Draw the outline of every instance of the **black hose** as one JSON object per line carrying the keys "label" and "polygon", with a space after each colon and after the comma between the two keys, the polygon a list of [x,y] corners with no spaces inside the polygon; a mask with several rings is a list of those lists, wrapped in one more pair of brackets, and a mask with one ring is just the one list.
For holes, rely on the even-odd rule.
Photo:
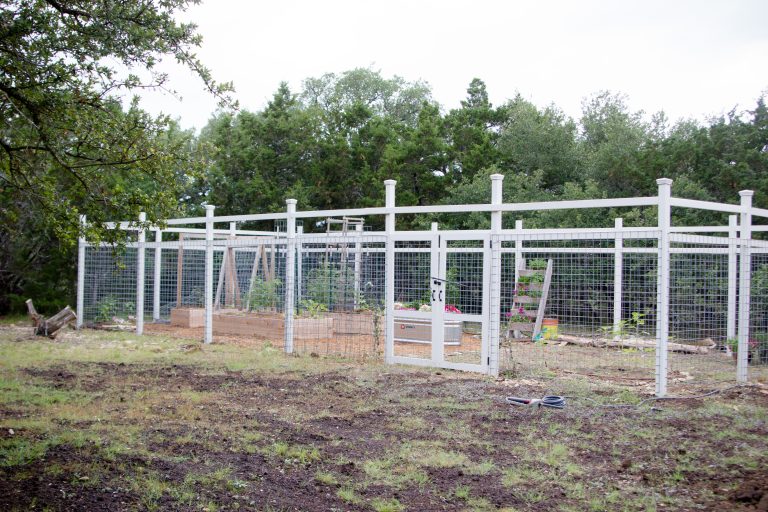
{"label": "black hose", "polygon": [[512,405],[535,405],[559,409],[563,409],[565,406],[565,397],[561,396],[552,395],[548,396],[545,396],[541,399],[528,399],[516,397],[506,397],[506,402]]}

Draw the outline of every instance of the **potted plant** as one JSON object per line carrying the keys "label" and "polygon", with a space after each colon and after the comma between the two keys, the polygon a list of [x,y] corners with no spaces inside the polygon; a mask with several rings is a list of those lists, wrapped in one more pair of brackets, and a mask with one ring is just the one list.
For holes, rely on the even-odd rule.
{"label": "potted plant", "polygon": [[506,313],[507,323],[507,331],[533,331],[534,324],[531,320],[531,313],[529,313],[521,306],[516,310],[510,311]]}

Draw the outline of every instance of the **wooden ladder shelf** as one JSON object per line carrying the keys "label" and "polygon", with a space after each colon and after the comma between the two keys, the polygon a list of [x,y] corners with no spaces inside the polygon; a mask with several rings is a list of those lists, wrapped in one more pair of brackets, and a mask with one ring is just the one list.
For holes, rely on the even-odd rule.
{"label": "wooden ladder shelf", "polygon": [[[518,272],[518,278],[515,284],[515,294],[513,298],[511,314],[514,315],[508,323],[506,337],[520,338],[520,332],[531,332],[531,339],[535,339],[540,335],[551,282],[553,261],[549,258],[545,269],[527,269],[525,260],[521,260]],[[526,317],[526,321],[515,321],[514,317],[520,315]],[[531,305],[536,305],[536,309],[532,309]]]}

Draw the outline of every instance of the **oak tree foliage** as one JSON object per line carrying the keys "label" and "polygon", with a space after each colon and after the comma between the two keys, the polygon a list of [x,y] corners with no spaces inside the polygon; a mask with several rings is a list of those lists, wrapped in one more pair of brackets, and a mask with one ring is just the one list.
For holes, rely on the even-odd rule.
{"label": "oak tree foliage", "polygon": [[[176,214],[183,185],[202,169],[197,153],[191,152],[192,134],[180,131],[167,116],[149,116],[132,96],[142,88],[169,89],[168,78],[155,70],[162,58],[173,59],[187,66],[199,77],[201,85],[230,105],[230,85],[217,83],[193,52],[201,42],[194,25],[176,22],[174,15],[188,6],[189,0],[13,0],[0,3],[0,290],[0,312],[32,295],[43,311],[53,309],[71,295],[73,276],[73,246],[78,236],[120,242],[120,233],[104,229],[104,221],[137,218],[139,211],[146,211],[150,222]],[[88,216],[88,229],[80,229],[79,215]]]}

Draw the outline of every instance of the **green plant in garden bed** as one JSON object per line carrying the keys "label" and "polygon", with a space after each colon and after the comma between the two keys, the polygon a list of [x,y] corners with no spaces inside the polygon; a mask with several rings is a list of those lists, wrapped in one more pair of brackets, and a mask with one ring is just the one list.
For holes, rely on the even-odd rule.
{"label": "green plant in garden bed", "polygon": [[128,301],[121,304],[117,297],[113,295],[108,295],[99,300],[96,305],[96,313],[94,319],[97,323],[102,323],[111,322],[114,317],[126,318],[136,313],[136,307],[134,302]]}
{"label": "green plant in garden bed", "polygon": [[114,316],[115,316],[118,310],[118,306],[116,297],[110,295],[101,299],[96,305],[96,314],[94,318],[96,322],[108,322]]}
{"label": "green plant in garden bed", "polygon": [[534,284],[539,284],[543,283],[545,278],[543,274],[539,273],[537,273],[527,276],[520,276],[518,279],[518,283],[523,285]]}
{"label": "green plant in garden bed", "polygon": [[265,280],[258,276],[253,283],[253,287],[250,293],[248,302],[250,310],[260,310],[274,308],[280,303],[280,298],[278,289],[283,282],[279,279]]}
{"label": "green plant in garden bed", "polygon": [[506,317],[509,323],[516,323],[531,322],[531,316],[526,311],[523,307],[519,307],[516,311],[510,311],[506,313]]}
{"label": "green plant in garden bed", "polygon": [[528,268],[532,270],[544,270],[547,268],[548,264],[547,260],[542,259],[533,259],[528,262]]}
{"label": "green plant in garden bed", "polygon": [[319,318],[322,313],[328,312],[328,308],[325,304],[312,300],[302,300],[301,305],[304,309],[302,314],[311,318]]}

